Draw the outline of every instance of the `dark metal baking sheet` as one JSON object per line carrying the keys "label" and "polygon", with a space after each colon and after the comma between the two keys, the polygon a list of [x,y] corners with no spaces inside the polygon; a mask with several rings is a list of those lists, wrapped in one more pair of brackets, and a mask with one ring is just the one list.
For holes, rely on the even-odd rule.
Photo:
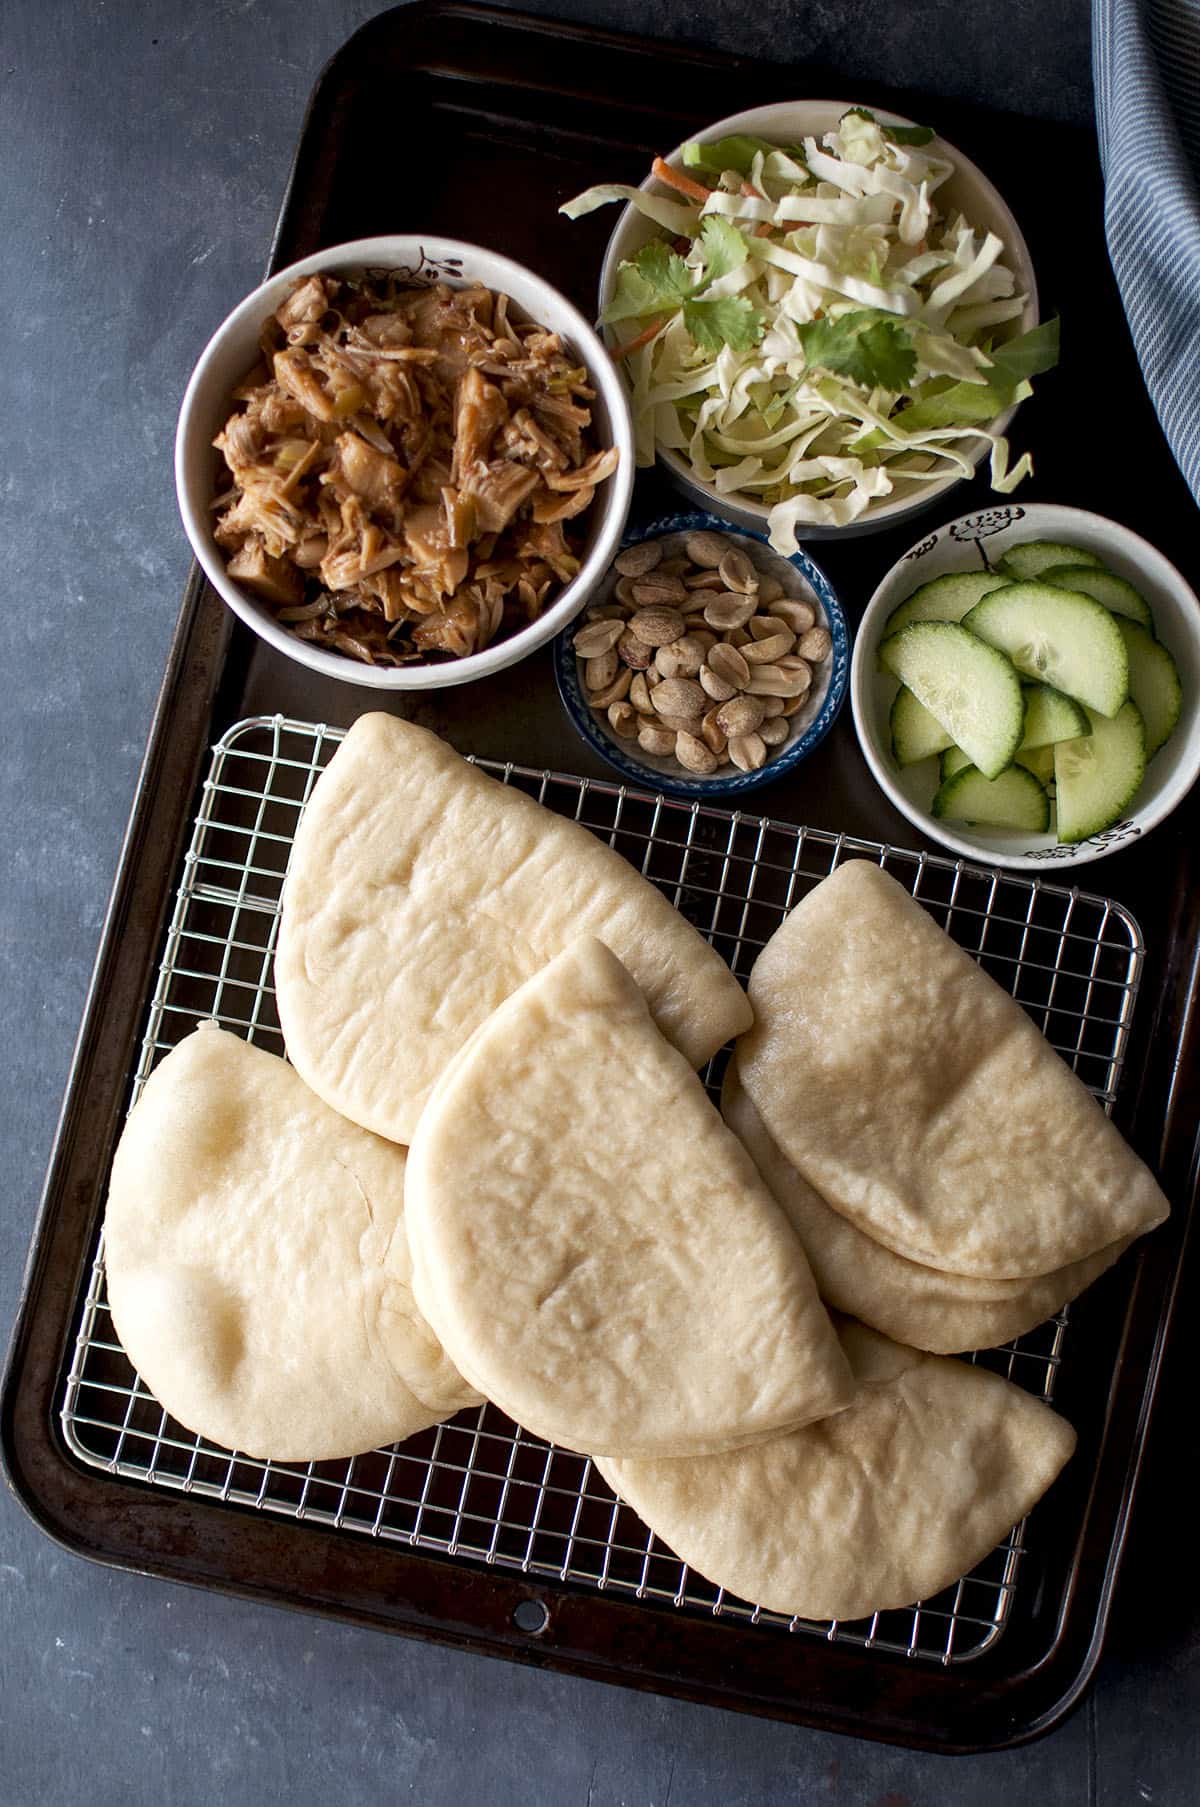
{"label": "dark metal baking sheet", "polygon": [[[1088,869],[1085,888],[1111,893],[1139,919],[1149,949],[1117,1120],[1160,1173],[1176,1209],[1171,1223],[1078,1304],[1071,1322],[1088,1355],[1065,1372],[1059,1404],[1080,1430],[1080,1453],[1033,1520],[1027,1566],[1010,1624],[992,1651],[958,1672],[919,1667],[876,1651],[755,1639],[752,1628],[696,1621],[392,1548],[364,1547],[303,1524],[264,1523],[232,1507],[154,1493],[79,1467],[60,1440],[54,1409],[179,859],[208,745],[235,719],[274,712],[346,725],[376,699],[311,675],[260,646],[193,574],[180,616],[63,1110],[2,1401],[3,1448],[12,1486],[51,1536],[98,1559],[641,1687],[936,1750],[991,1748],[1037,1735],[1069,1711],[1095,1666],[1123,1542],[1196,1189],[1197,1067],[1194,1040],[1197,806],[1193,799],[1145,841]],[[1024,496],[1095,508],[1143,532],[1196,579],[1192,505],[1165,448],[1140,381],[1103,252],[1099,177],[1091,137],[1067,129],[860,86],[824,69],[753,64],[470,6],[421,1],[372,21],[332,59],[311,101],[270,258],[274,268],[325,244],[387,229],[441,231],[489,245],[534,266],[587,310],[610,222],[603,213],[570,226],[556,214],[558,202],[596,178],[639,180],[649,155],[731,109],[791,96],[837,94],[928,118],[993,176],[1023,223],[1046,305],[1064,313],[1064,361],[1019,416],[1015,437],[1038,461]],[[467,752],[604,776],[560,712],[546,651],[495,678],[403,708]],[[799,772],[760,794],[763,812],[904,846],[921,843],[869,780],[848,716]],[[840,592],[851,623],[913,529],[813,549]],[[533,1593],[552,1607],[541,1633],[521,1632],[513,1613]],[[397,121],[406,144],[422,146],[420,184],[396,175]],[[985,484],[965,485],[933,520],[988,504]],[[658,512],[664,499],[655,479],[639,480],[638,512]],[[1076,211],[1065,223],[1044,179],[1049,166]],[[1115,425],[1125,457],[1107,457]]]}

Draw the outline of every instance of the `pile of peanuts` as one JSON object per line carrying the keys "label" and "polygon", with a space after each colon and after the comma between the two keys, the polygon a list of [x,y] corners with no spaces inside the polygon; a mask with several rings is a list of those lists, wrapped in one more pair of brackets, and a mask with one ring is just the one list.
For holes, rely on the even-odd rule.
{"label": "pile of peanuts", "polygon": [[719,533],[701,530],[688,536],[683,551],[672,551],[666,540],[648,540],[626,548],[614,561],[619,576],[611,600],[591,606],[573,642],[588,703],[620,738],[635,740],[644,753],[674,758],[688,774],[711,775],[729,763],[748,773],[763,766],[789,739],[792,717],[804,704],[813,680],[813,670],[830,656],[832,640],[809,601],[787,596],[780,581]]}

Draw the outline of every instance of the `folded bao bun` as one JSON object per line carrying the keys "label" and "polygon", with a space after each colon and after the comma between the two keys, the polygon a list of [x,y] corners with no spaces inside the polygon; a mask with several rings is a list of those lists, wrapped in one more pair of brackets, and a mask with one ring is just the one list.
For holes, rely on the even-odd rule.
{"label": "folded bao bun", "polygon": [[723,1455],[684,1460],[601,1458],[595,1464],[609,1485],[682,1560],[710,1581],[763,1608],[812,1620],[853,1620],[929,1598],[971,1570],[1037,1502],[1073,1453],[1076,1433],[1058,1414],[1011,1382],[971,1364],[902,1348],[860,1325],[847,1323],[842,1335],[860,1390],[850,1409],[777,1439]]}
{"label": "folded bao bun", "polygon": [[409,1154],[407,1219],[416,1300],[460,1371],[491,1400],[535,1434],[574,1450],[680,1454],[747,1444],[846,1406],[853,1394],[850,1371],[797,1239],[741,1145],[724,1124],[688,1063],[658,1032],[640,990],[617,958],[598,940],[579,940],[506,1001],[473,1036],[435,1087]]}
{"label": "folded bao bun", "polygon": [[298,828],[285,885],[275,975],[278,1008],[289,1056],[312,1089],[349,1118],[402,1144],[410,1142],[423,1106],[444,1066],[491,1011],[580,934],[596,934],[625,963],[644,992],[658,1027],[696,1068],[752,1020],[745,993],[718,955],[648,880],[587,830],[480,772],[434,734],[377,712],[359,718],[317,784]]}
{"label": "folded bao bun", "polygon": [[1116,1261],[1130,1242],[1124,1239],[1080,1261],[1033,1280],[986,1280],[944,1272],[915,1263],[877,1243],[826,1204],[779,1151],[740,1082],[735,1059],[728,1068],[722,1094],[722,1114],[743,1143],[803,1243],[821,1295],[826,1303],[904,1344],[927,1351],[951,1354],[993,1347],[1019,1337],[1051,1317]]}
{"label": "folded bao bun", "polygon": [[118,1337],[142,1379],[167,1412],[195,1434],[258,1458],[298,1462],[346,1457],[406,1438],[478,1399],[450,1364],[413,1302],[403,1226],[405,1151],[341,1119],[314,1095],[286,1062],[207,1023],[181,1042],[153,1072],[126,1124],[114,1160],[104,1228],[108,1296]]}
{"label": "folded bao bun", "polygon": [[736,1047],[740,1082],[778,1148],[828,1205],[882,1247],[924,1266],[978,1279],[1034,1279],[1086,1259],[1163,1221],[1169,1208],[1153,1177],[1017,1003],[944,933],[904,888],[874,864],[856,859],[840,867],[794,909],[757,958],[748,986],[756,1022]]}

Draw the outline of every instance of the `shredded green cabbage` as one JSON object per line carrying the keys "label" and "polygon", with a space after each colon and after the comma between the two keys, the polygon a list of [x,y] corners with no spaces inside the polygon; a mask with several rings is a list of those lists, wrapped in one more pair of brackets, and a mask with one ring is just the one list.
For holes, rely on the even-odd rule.
{"label": "shredded green cabbage", "polygon": [[573,220],[612,200],[628,200],[675,242],[655,238],[621,266],[605,318],[631,381],[639,464],[651,464],[659,447],[677,451],[701,480],[768,505],[771,545],[792,553],[801,525],[844,525],[858,518],[876,498],[909,494],[953,471],[970,476],[980,440],[989,442],[992,486],[1006,494],[1032,469],[1028,453],[1010,465],[1008,444],[988,424],[1031,391],[1029,379],[1058,362],[1057,320],[1010,340],[1003,333],[1025,308],[999,236],[939,210],[934,196],[954,171],[926,128],[888,128],[857,107],[821,138],[781,148],[747,136],[684,147],[685,179],[701,192],[675,196],[608,184],[589,189],[561,209]]}

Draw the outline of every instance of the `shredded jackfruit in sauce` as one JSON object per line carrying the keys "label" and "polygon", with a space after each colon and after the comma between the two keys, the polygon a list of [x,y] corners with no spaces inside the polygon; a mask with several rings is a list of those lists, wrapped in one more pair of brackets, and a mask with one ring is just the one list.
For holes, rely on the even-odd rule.
{"label": "shredded jackfruit in sauce", "polygon": [[477,652],[536,620],[579,567],[577,522],[618,464],[617,448],[595,449],[589,433],[595,392],[557,334],[514,317],[507,297],[480,285],[411,287],[411,279],[375,272],[348,279],[315,274],[300,280],[262,328],[259,360],[234,392],[235,409],[214,442],[229,470],[216,499],[215,538],[226,552],[228,574],[262,599],[297,637],[368,664],[389,667]]}

